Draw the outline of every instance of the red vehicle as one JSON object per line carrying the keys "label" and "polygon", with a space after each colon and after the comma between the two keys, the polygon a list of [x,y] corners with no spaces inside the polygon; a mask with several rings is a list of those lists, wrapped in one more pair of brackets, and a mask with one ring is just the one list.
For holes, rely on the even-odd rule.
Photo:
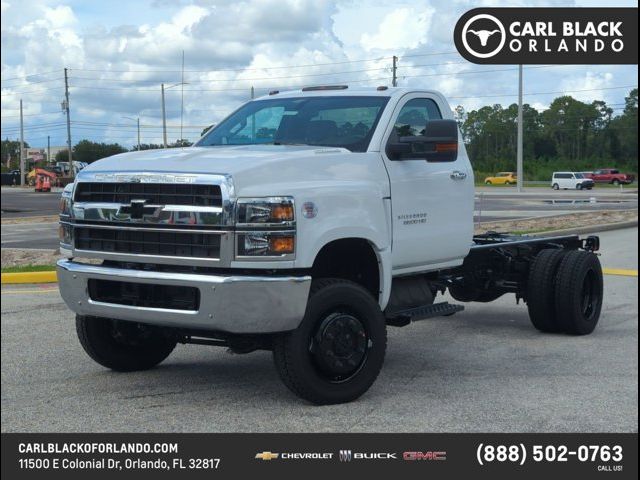
{"label": "red vehicle", "polygon": [[616,169],[605,168],[607,169],[599,169],[584,175],[589,178],[593,179],[595,183],[607,183],[615,185],[626,184],[632,183],[635,179],[634,175],[625,174]]}

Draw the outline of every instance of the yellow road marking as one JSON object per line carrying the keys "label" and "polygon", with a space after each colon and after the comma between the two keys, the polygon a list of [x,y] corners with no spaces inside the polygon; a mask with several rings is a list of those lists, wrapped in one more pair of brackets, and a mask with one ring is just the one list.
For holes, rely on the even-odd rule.
{"label": "yellow road marking", "polygon": [[639,276],[638,275],[638,271],[636,270],[624,269],[620,269],[604,268],[603,271],[604,274],[609,275],[630,276],[635,277]]}
{"label": "yellow road marking", "polygon": [[51,288],[51,289],[29,290],[2,290],[1,293],[2,295],[9,294],[31,294],[33,293],[38,294],[45,293],[58,292],[58,288]]}
{"label": "yellow road marking", "polygon": [[57,276],[55,270],[51,271],[24,272],[8,273],[1,273],[1,284],[24,284],[47,283],[53,283],[57,282]]}

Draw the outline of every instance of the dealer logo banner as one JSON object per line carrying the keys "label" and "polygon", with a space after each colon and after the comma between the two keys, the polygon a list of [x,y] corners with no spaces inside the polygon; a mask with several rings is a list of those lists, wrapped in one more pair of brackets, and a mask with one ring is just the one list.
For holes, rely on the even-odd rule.
{"label": "dealer logo banner", "polygon": [[457,22],[454,32],[454,42],[461,55],[470,62],[481,64],[638,64],[638,8],[478,8],[466,12]]}

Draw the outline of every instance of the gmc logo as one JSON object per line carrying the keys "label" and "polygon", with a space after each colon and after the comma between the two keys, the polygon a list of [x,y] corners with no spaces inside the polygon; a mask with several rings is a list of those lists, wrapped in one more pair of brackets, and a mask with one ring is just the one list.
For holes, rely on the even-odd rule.
{"label": "gmc logo", "polygon": [[446,451],[432,451],[422,452],[408,451],[403,453],[403,460],[410,461],[423,461],[421,460],[430,461],[437,461],[446,460]]}

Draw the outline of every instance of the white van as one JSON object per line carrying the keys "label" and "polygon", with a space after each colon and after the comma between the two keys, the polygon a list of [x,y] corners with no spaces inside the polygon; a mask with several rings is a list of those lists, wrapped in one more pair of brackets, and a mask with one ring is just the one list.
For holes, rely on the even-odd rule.
{"label": "white van", "polygon": [[575,189],[579,190],[586,189],[591,190],[594,186],[594,181],[583,174],[579,172],[554,172],[551,181],[551,186],[554,190],[565,189]]}

